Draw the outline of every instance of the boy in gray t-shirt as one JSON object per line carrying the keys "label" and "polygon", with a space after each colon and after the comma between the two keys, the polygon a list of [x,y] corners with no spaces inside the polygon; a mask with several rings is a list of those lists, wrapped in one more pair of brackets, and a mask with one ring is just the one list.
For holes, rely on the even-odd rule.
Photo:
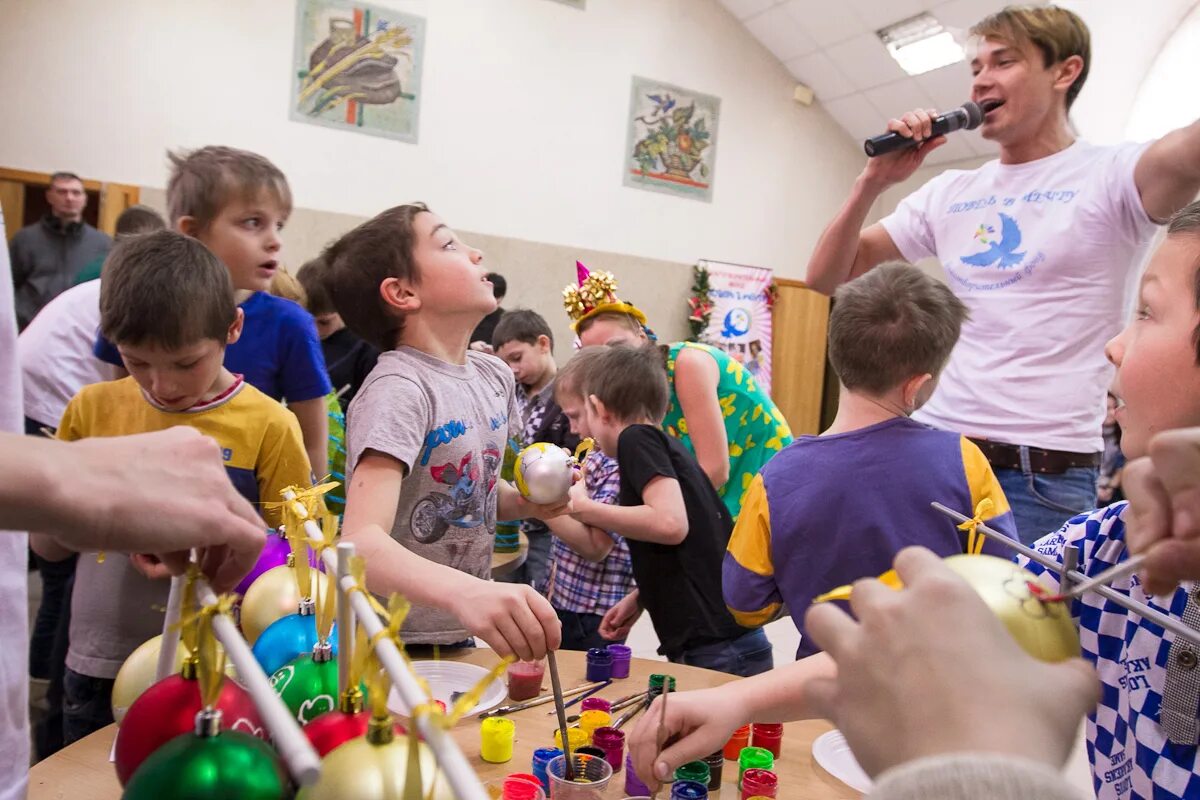
{"label": "boy in gray t-shirt", "polygon": [[561,624],[547,600],[528,586],[489,581],[496,515],[504,519],[551,518],[569,511],[569,502],[554,507],[533,505],[498,475],[505,444],[519,425],[512,372],[498,358],[467,350],[472,330],[497,304],[481,266],[482,252],[469,247],[421,203],[391,208],[340,238],[323,255],[334,306],[352,331],[384,351],[347,413],[347,501],[342,533],[366,559],[368,589],[382,595],[398,592],[414,604],[401,632],[407,642],[419,644],[456,644],[477,636],[502,655],[538,660],[561,643]]}
{"label": "boy in gray t-shirt", "polygon": [[[500,464],[508,438],[515,435],[520,418],[514,406],[514,384],[511,372],[498,358],[470,351],[465,365],[450,364],[407,346],[383,353],[348,410],[346,474],[352,475],[363,452],[372,451],[391,457],[407,468],[390,535],[422,558],[488,581],[490,577]],[[472,636],[452,613],[442,608],[414,605],[403,626],[404,641],[415,644],[456,643]]]}

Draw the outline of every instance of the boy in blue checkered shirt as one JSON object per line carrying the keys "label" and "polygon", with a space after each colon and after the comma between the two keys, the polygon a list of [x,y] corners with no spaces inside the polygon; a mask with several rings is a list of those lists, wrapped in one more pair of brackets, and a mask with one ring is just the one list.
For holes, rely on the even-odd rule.
{"label": "boy in blue checkered shirt", "polygon": [[[1095,593],[1087,593],[1072,603],[1072,614],[1078,621],[1084,658],[1094,664],[1102,685],[1101,701],[1087,722],[1087,743],[1097,797],[1106,800],[1133,798],[1200,798],[1200,649]],[[1142,279],[1136,317],[1123,332],[1107,344],[1106,353],[1118,370],[1113,390],[1121,404],[1116,413],[1122,429],[1122,450],[1130,460],[1145,455],[1150,437],[1161,430],[1200,426],[1200,205],[1195,202],[1171,218],[1166,239],[1156,251]],[[1126,523],[1131,515],[1123,502],[1070,519],[1061,529],[1034,544],[1039,553],[1061,560],[1066,545],[1080,548],[1079,571],[1092,576],[1127,558]],[[1113,582],[1112,588],[1200,630],[1200,582],[1184,582],[1169,594],[1151,596],[1136,575]],[[1058,574],[1021,558],[1023,567],[1040,574],[1043,584],[1055,585]]]}

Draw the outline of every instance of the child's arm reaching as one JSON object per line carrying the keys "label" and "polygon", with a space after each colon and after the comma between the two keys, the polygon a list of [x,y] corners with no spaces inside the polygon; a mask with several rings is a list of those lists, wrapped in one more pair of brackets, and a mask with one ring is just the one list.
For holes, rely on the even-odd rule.
{"label": "child's arm reaching", "polygon": [[689,526],[686,509],[678,480],[664,475],[658,475],[647,482],[642,490],[643,505],[635,506],[608,505],[580,495],[573,498],[573,515],[579,522],[604,530],[611,530],[627,538],[662,544],[678,545],[687,537]]}
{"label": "child's arm reaching", "polygon": [[[561,539],[578,554],[592,562],[599,562],[604,560],[612,550],[615,544],[612,537],[603,530],[581,522],[569,515],[562,515],[545,521],[548,527],[554,535]],[[587,498],[587,493],[582,481],[578,481],[571,489],[571,499],[573,505],[578,503],[580,498]]]}
{"label": "child's arm reaching", "polygon": [[408,550],[390,536],[406,468],[399,460],[368,450],[360,459],[349,482],[342,534],[368,562],[368,589],[379,594],[398,592],[413,602],[438,607],[453,613],[473,635],[480,637],[501,656],[513,655],[526,660],[538,660],[561,645],[561,628],[556,613],[547,600],[526,585],[489,582],[430,561]]}
{"label": "child's arm reaching", "polygon": [[814,680],[836,678],[836,665],[826,654],[821,653],[756,676],[735,681],[719,687],[671,694],[665,721],[667,740],[674,742],[659,754],[657,742],[661,697],[642,715],[628,742],[635,770],[639,776],[666,780],[679,765],[702,758],[720,749],[738,727],[751,722],[782,722],[817,717],[818,713],[809,696],[808,688]]}

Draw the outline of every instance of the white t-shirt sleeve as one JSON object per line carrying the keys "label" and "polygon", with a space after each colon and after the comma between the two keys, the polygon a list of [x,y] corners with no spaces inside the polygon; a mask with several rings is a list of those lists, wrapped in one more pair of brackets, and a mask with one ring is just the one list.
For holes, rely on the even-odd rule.
{"label": "white t-shirt sleeve", "polygon": [[1105,159],[1103,184],[1107,190],[1105,194],[1112,201],[1106,210],[1110,224],[1130,241],[1142,241],[1150,235],[1157,224],[1146,212],[1135,180],[1134,173],[1138,162],[1151,143],[1129,143],[1104,150]]}
{"label": "white t-shirt sleeve", "polygon": [[934,178],[903,199],[892,213],[880,222],[905,260],[914,263],[924,258],[937,257],[934,230],[930,220],[930,206],[939,178]]}

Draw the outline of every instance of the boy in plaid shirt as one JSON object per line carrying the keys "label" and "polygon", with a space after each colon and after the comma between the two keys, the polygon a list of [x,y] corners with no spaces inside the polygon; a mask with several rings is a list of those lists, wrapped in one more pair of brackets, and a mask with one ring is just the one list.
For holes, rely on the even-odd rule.
{"label": "boy in plaid shirt", "polygon": [[[1200,668],[1200,648],[1090,591],[1072,602],[1072,613],[1078,621],[1084,658],[1093,663],[1103,686],[1100,703],[1087,722],[1087,745],[1097,797],[1106,800],[1133,798],[1200,798]],[[1142,279],[1136,318],[1121,334],[1109,342],[1105,352],[1118,369],[1113,391],[1121,403],[1115,415],[1123,430],[1122,449],[1130,460],[1147,454],[1148,439],[1158,431],[1200,425],[1200,203],[1193,203],[1172,217],[1164,243],[1156,251]],[[1079,571],[1091,577],[1129,557],[1125,539],[1128,505],[1122,502],[1071,519],[1059,531],[1036,542],[1035,549],[1062,562],[1064,548],[1071,544],[1080,548]],[[1185,582],[1166,595],[1148,595],[1137,575],[1113,581],[1111,588],[1200,630],[1200,583]],[[1055,585],[1059,575],[1022,558],[1022,566],[1042,576],[1042,584]]]}
{"label": "boy in plaid shirt", "polygon": [[[612,543],[598,548],[583,525],[566,515],[547,523],[554,536],[551,556],[552,574],[547,596],[563,624],[563,648],[578,650],[604,646],[610,642],[624,642],[629,626],[611,618],[612,612],[633,589],[634,584],[629,546],[619,534],[608,532]],[[557,375],[553,397],[570,423],[571,431],[581,436],[589,436],[583,412],[584,400],[582,393],[583,376],[590,362],[599,354],[597,349],[580,351]],[[617,460],[594,448],[584,465],[583,480],[588,496],[598,502],[616,505],[620,488]]]}

